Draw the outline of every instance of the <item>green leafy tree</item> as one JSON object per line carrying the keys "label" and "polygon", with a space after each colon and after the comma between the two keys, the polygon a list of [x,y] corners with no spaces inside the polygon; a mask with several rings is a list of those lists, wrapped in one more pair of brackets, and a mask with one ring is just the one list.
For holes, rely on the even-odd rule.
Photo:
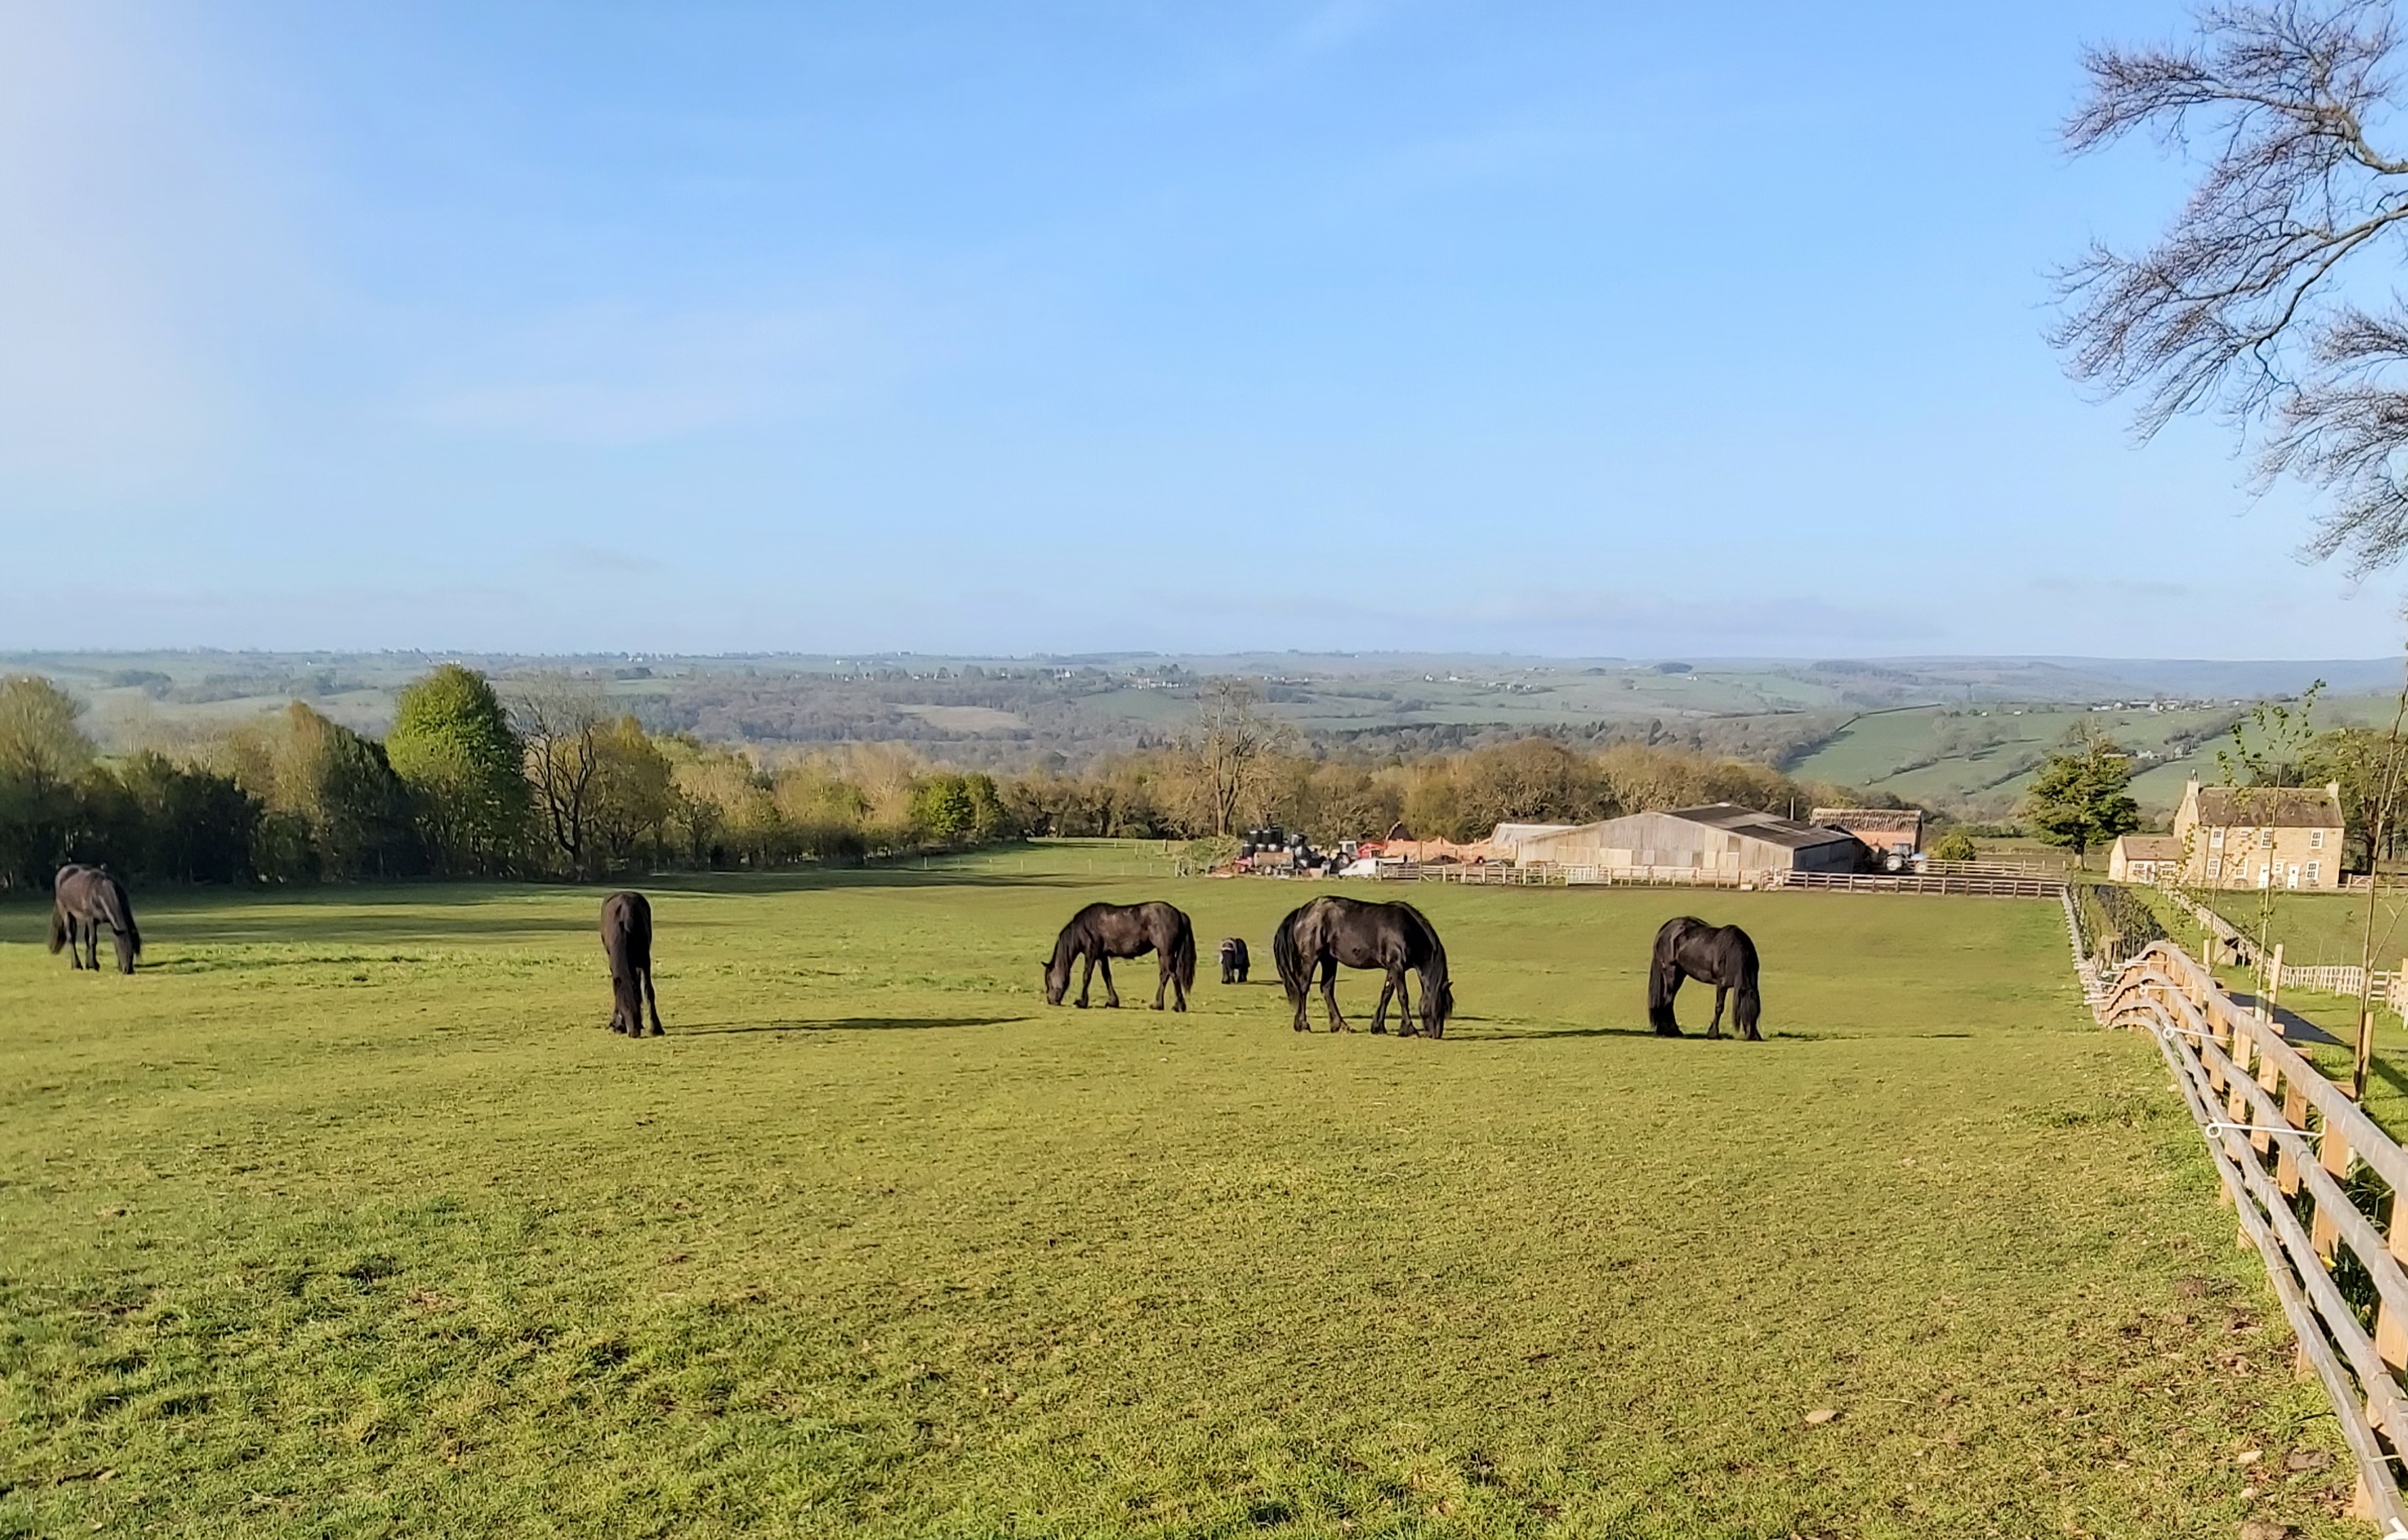
{"label": "green leafy tree", "polygon": [[2025,815],[2037,836],[2046,843],[2072,849],[2080,863],[2091,848],[2104,846],[2140,827],[2140,808],[2128,790],[2131,777],[2130,758],[2109,739],[2084,723],[2064,749],[2051,754],[2035,776],[2026,798]]}
{"label": "green leafy tree", "polygon": [[132,815],[126,867],[155,877],[184,882],[246,882],[254,877],[265,807],[229,776],[197,766],[180,765],[151,749],[132,755],[116,779]]}
{"label": "green leafy tree", "polygon": [[307,840],[307,874],[337,880],[413,875],[423,867],[408,789],[391,766],[385,748],[296,701],[289,705],[269,746],[270,784],[258,790],[271,813],[292,818]]}
{"label": "green leafy tree", "polygon": [[384,745],[391,767],[408,789],[434,863],[447,875],[490,874],[500,869],[523,840],[530,804],[525,749],[490,682],[481,674],[458,664],[444,664],[404,689],[397,699],[394,725]]}
{"label": "green leafy tree", "polygon": [[75,781],[93,761],[94,747],[77,723],[82,706],[48,679],[32,674],[0,677],[0,889],[40,886],[71,853],[80,824]]}
{"label": "green leafy tree", "polygon": [[592,832],[613,865],[627,866],[646,844],[658,845],[681,808],[673,768],[668,759],[630,714],[597,727],[593,738],[595,764],[588,819]]}
{"label": "green leafy tree", "polygon": [[1952,829],[1939,838],[1928,853],[1933,859],[1943,861],[1971,861],[1977,859],[1978,851],[1972,837],[1962,829]]}
{"label": "green leafy tree", "polygon": [[968,840],[977,824],[977,805],[962,775],[939,774],[924,778],[913,791],[910,811],[913,823],[930,838],[948,845]]}

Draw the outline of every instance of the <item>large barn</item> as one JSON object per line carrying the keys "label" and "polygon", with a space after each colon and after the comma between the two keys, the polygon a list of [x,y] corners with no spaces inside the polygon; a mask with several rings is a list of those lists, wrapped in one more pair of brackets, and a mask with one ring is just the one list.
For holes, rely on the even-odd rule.
{"label": "large barn", "polygon": [[1693,871],[1746,874],[1778,871],[1846,872],[1855,870],[1865,847],[1846,833],[1724,803],[1661,812],[1639,813],[1523,839],[1515,849],[1517,863],[1666,873]]}

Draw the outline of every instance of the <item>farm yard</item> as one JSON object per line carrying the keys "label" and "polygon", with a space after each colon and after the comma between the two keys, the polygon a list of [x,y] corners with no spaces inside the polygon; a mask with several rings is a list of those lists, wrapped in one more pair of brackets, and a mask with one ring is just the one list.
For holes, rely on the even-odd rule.
{"label": "farm yard", "polygon": [[[2319,1390],[2291,1376],[2288,1334],[2151,1045],[2095,1028],[2079,1002],[2055,905],[1848,894],[1413,890],[1447,938],[1461,1014],[1443,1041],[1291,1034],[1275,982],[1225,989],[1208,976],[1217,936],[1261,937],[1307,890],[1268,882],[1172,881],[1128,847],[1051,842],[931,868],[654,882],[665,1039],[611,1036],[590,889],[490,885],[147,895],[142,973],[79,977],[39,947],[40,909],[0,905],[0,1002],[14,1031],[0,1102],[0,1534],[159,1533],[1852,1535],[2230,1534],[2246,1519],[2340,1535],[2350,1472]],[[1187,908],[1207,958],[1189,1015],[1044,1008],[1037,971],[1056,927],[1083,902],[1150,896]],[[1641,1013],[1649,938],[1690,905],[1752,931],[1766,959],[1766,1044],[1657,1039]],[[1151,997],[1150,959],[1118,971],[1125,999]],[[1356,974],[1340,991],[1359,1025],[1375,989]],[[1693,986],[1681,999],[1693,1034],[1712,1004]]]}

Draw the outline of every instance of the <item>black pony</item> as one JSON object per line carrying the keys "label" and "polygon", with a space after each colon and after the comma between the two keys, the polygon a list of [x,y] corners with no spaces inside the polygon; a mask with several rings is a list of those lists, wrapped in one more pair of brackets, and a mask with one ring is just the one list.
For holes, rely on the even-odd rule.
{"label": "black pony", "polygon": [[[1272,954],[1294,1014],[1294,1029],[1308,1032],[1307,1006],[1314,972],[1318,970],[1331,1032],[1347,1030],[1334,996],[1338,966],[1383,971],[1386,978],[1370,1031],[1383,1034],[1390,997],[1398,1001],[1400,1034],[1440,1037],[1455,1006],[1444,948],[1431,922],[1412,905],[1401,902],[1378,904],[1326,894],[1312,900],[1288,915],[1274,934]],[[1410,970],[1420,973],[1422,991],[1419,1028],[1415,1026],[1405,974]]]}
{"label": "black pony", "polygon": [[1129,905],[1094,903],[1080,910],[1061,931],[1044,973],[1045,1002],[1058,1006],[1068,991],[1072,964],[1083,959],[1085,965],[1076,1006],[1086,1008],[1090,985],[1100,963],[1107,992],[1106,1006],[1115,1008],[1120,1005],[1108,964],[1112,958],[1132,959],[1155,951],[1159,960],[1159,981],[1153,1009],[1162,1009],[1166,991],[1175,991],[1174,1010],[1183,1012],[1194,982],[1197,956],[1191,921],[1183,912],[1169,904],[1156,901]]}
{"label": "black pony", "polygon": [[652,925],[649,901],[638,891],[620,891],[606,897],[601,909],[600,933],[611,977],[613,999],[610,1031],[633,1037],[644,1036],[644,1006],[651,1006],[651,1035],[664,1034],[653,992],[652,955]]}
{"label": "black pony", "polygon": [[1220,943],[1218,952],[1221,973],[1221,982],[1225,985],[1243,984],[1247,982],[1250,970],[1250,957],[1247,944],[1242,938],[1229,937]]}
{"label": "black pony", "polygon": [[1734,1024],[1742,1039],[1760,1042],[1759,959],[1753,940],[1737,926],[1715,927],[1693,916],[1670,920],[1660,930],[1655,941],[1648,990],[1648,1016],[1656,1034],[1680,1035],[1673,1002],[1684,977],[1715,987],[1714,1015],[1706,1036],[1719,1039],[1726,997],[1736,991],[1732,1010]]}
{"label": "black pony", "polygon": [[106,924],[112,933],[119,972],[131,975],[143,946],[124,887],[119,879],[103,869],[79,864],[63,865],[54,877],[54,904],[49,936],[49,949],[53,955],[64,948],[68,949],[74,968],[98,971],[97,933]]}

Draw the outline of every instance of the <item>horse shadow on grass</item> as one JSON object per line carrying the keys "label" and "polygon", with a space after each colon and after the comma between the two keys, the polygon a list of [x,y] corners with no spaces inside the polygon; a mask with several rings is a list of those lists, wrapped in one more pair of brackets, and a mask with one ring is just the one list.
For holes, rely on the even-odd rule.
{"label": "horse shadow on grass", "polygon": [[1000,1025],[1035,1020],[1027,1015],[894,1017],[850,1017],[812,1020],[794,1020],[767,1021],[714,1022],[671,1027],[671,1035],[936,1030]]}

